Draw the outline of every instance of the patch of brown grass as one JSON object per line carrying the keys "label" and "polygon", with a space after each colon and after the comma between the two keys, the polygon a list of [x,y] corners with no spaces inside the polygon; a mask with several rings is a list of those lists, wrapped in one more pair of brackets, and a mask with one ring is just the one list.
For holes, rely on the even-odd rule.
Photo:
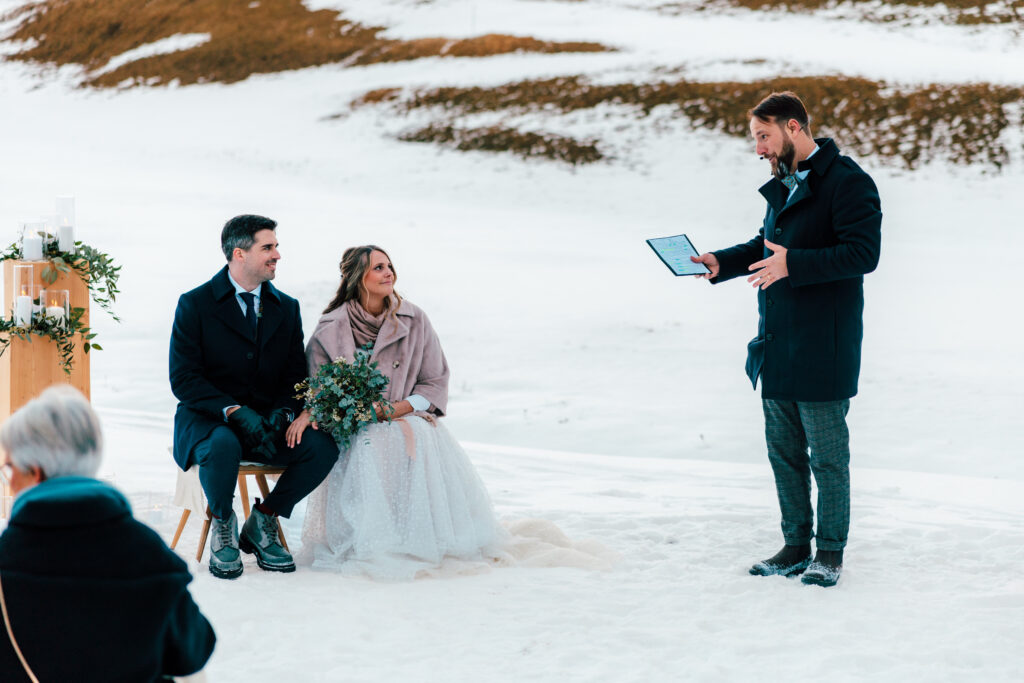
{"label": "patch of brown grass", "polygon": [[595,42],[561,42],[541,41],[533,38],[496,34],[489,34],[479,37],[457,40],[452,40],[441,38],[428,38],[405,41],[382,41],[362,52],[353,64],[359,65],[410,60],[428,57],[481,57],[520,52],[547,53],[574,52],[609,52],[609,48]]}
{"label": "patch of brown grass", "polygon": [[687,81],[596,85],[579,76],[522,81],[491,88],[449,87],[414,92],[392,105],[405,109],[436,108],[448,122],[459,116],[498,111],[521,113],[550,110],[568,113],[607,103],[627,106],[647,116],[657,107],[670,107],[695,126],[713,129],[739,138],[749,136],[747,110],[771,90],[792,90],[800,94],[811,109],[814,134],[835,137],[840,145],[860,156],[881,158],[914,168],[927,161],[942,158],[965,164],[980,162],[1000,168],[1010,156],[999,136],[1010,125],[1024,126],[1024,121],[1010,121],[1006,105],[1024,102],[1024,89],[986,84],[956,85],[935,84],[905,89],[862,78],[830,77],[781,78],[766,82],[699,82]]}
{"label": "patch of brown grass", "polygon": [[544,158],[576,165],[596,162],[604,158],[595,140],[578,141],[573,138],[550,133],[524,132],[502,126],[494,126],[482,128],[458,128],[449,124],[436,124],[402,134],[398,138],[404,141],[435,143],[465,151],[509,152],[524,158]]}
{"label": "patch of brown grass", "polygon": [[874,0],[705,0],[697,6],[675,2],[668,2],[660,6],[661,11],[680,13],[696,9],[700,11],[712,11],[723,6],[735,6],[752,10],[781,9],[795,11],[811,11],[849,6],[862,8],[865,19],[880,22],[892,22],[911,18],[914,8],[941,8],[940,21],[966,25],[1024,23],[1024,0],[891,0],[884,2],[882,8],[874,8]]}
{"label": "patch of brown grass", "polygon": [[182,85],[207,82],[236,82],[256,73],[269,73],[333,63],[359,65],[415,59],[432,56],[479,57],[516,52],[591,52],[609,49],[595,43],[554,43],[526,37],[491,35],[459,40],[431,38],[408,41],[385,40],[378,37],[383,27],[368,27],[346,20],[333,10],[311,11],[299,0],[44,0],[27,5],[7,15],[24,19],[8,36],[7,40],[30,41],[30,46],[7,59],[59,65],[80,64],[89,72],[99,71],[111,58],[130,50],[180,33],[209,33],[211,40],[194,48],[136,60],[104,74],[87,75],[84,85],[109,88],[123,83],[157,85],[178,81]]}
{"label": "patch of brown grass", "polygon": [[395,101],[399,100],[402,92],[401,88],[392,87],[390,88],[384,88],[368,91],[354,102],[353,106],[357,107],[361,106]]}

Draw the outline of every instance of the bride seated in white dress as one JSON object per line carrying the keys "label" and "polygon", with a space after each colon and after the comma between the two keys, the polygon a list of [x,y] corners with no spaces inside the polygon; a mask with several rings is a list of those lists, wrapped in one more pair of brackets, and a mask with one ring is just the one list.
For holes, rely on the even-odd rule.
{"label": "bride seated in white dress", "polygon": [[[343,255],[341,287],[319,322],[307,346],[308,371],[312,375],[322,365],[342,356],[351,360],[357,348],[373,343],[372,358],[389,381],[386,397],[393,411],[390,420],[367,426],[357,434],[324,483],[309,497],[303,529],[303,556],[317,568],[332,568],[384,577],[405,578],[440,565],[445,557],[477,561],[500,561],[506,533],[495,518],[488,493],[464,451],[438,419],[446,413],[449,372],[440,342],[424,312],[394,292],[395,270],[385,252],[376,246],[351,247]],[[299,439],[310,418],[305,410],[287,432],[290,443]]]}
{"label": "bride seated in white dress", "polygon": [[[424,312],[394,292],[395,270],[384,250],[371,245],[346,249],[341,264],[342,281],[334,299],[327,307],[306,347],[309,374],[340,356],[352,360],[356,349],[372,343],[372,358],[389,381],[386,398],[393,413],[387,419],[383,406],[377,406],[378,417],[387,420],[366,426],[356,434],[325,481],[309,496],[303,525],[302,549],[295,559],[318,568],[395,579],[442,573],[474,572],[493,564],[604,566],[606,561],[579,552],[552,523],[531,521],[511,527],[511,535],[497,520],[486,488],[463,449],[439,420],[447,409],[449,370],[439,340]],[[288,444],[295,443],[310,424],[309,414],[304,410],[287,431]],[[546,557],[542,562],[529,562],[529,555]]]}

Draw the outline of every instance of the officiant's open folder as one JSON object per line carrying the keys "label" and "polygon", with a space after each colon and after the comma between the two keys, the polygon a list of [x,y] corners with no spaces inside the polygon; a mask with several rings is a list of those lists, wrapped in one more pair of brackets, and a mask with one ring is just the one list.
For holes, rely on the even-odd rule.
{"label": "officiant's open folder", "polygon": [[699,256],[692,243],[686,234],[675,235],[675,236],[647,239],[646,241],[665,265],[677,276],[707,274],[711,271],[702,263],[695,263],[690,260],[690,256]]}

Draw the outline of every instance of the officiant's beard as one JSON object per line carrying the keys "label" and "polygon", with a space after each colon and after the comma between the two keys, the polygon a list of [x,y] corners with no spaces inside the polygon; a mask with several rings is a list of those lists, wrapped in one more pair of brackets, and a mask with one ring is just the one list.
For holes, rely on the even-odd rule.
{"label": "officiant's beard", "polygon": [[772,161],[772,172],[774,176],[780,180],[789,175],[791,175],[795,168],[794,160],[795,158],[795,146],[788,140],[784,139],[781,150]]}

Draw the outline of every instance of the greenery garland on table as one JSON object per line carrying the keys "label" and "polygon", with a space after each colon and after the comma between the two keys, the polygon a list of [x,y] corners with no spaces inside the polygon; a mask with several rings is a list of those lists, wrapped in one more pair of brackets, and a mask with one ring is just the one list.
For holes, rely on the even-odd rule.
{"label": "greenery garland on table", "polygon": [[[41,278],[48,284],[53,284],[61,273],[69,273],[74,270],[87,286],[93,301],[107,312],[115,321],[120,322],[119,317],[113,312],[112,305],[120,292],[118,285],[121,266],[115,266],[112,257],[80,241],[75,241],[76,253],[60,251],[57,240],[44,244],[43,253],[44,259],[48,261],[41,274]],[[21,244],[16,242],[10,245],[0,256],[0,262],[11,259],[22,260],[23,254]]]}
{"label": "greenery garland on table", "polygon": [[[55,239],[44,245],[44,258],[49,261],[39,276],[48,284],[53,284],[61,273],[75,272],[87,285],[91,298],[116,321],[120,323],[120,319],[111,308],[119,291],[117,285],[121,267],[116,265],[110,256],[79,241],[75,241],[76,253],[61,252]],[[71,375],[74,351],[74,337],[80,334],[83,341],[83,349],[87,354],[91,349],[102,350],[101,346],[92,341],[97,335],[81,321],[86,308],[76,307],[71,309],[68,319],[64,321],[45,315],[35,317],[30,325],[19,325],[4,315],[0,317],[0,356],[8,349],[12,335],[29,342],[31,334],[52,339],[57,345],[62,367],[66,374]],[[7,260],[22,260],[23,253],[20,243],[14,243],[0,254],[0,262]]]}
{"label": "greenery garland on table", "polygon": [[65,322],[49,316],[36,317],[30,325],[18,325],[12,320],[0,317],[0,357],[6,351],[12,335],[30,342],[30,333],[55,340],[60,355],[62,368],[66,374],[71,375],[74,351],[74,339],[76,334],[82,334],[83,349],[87,354],[91,349],[102,350],[101,346],[91,341],[97,335],[80,321],[86,310],[80,306],[71,309],[69,319]]}

